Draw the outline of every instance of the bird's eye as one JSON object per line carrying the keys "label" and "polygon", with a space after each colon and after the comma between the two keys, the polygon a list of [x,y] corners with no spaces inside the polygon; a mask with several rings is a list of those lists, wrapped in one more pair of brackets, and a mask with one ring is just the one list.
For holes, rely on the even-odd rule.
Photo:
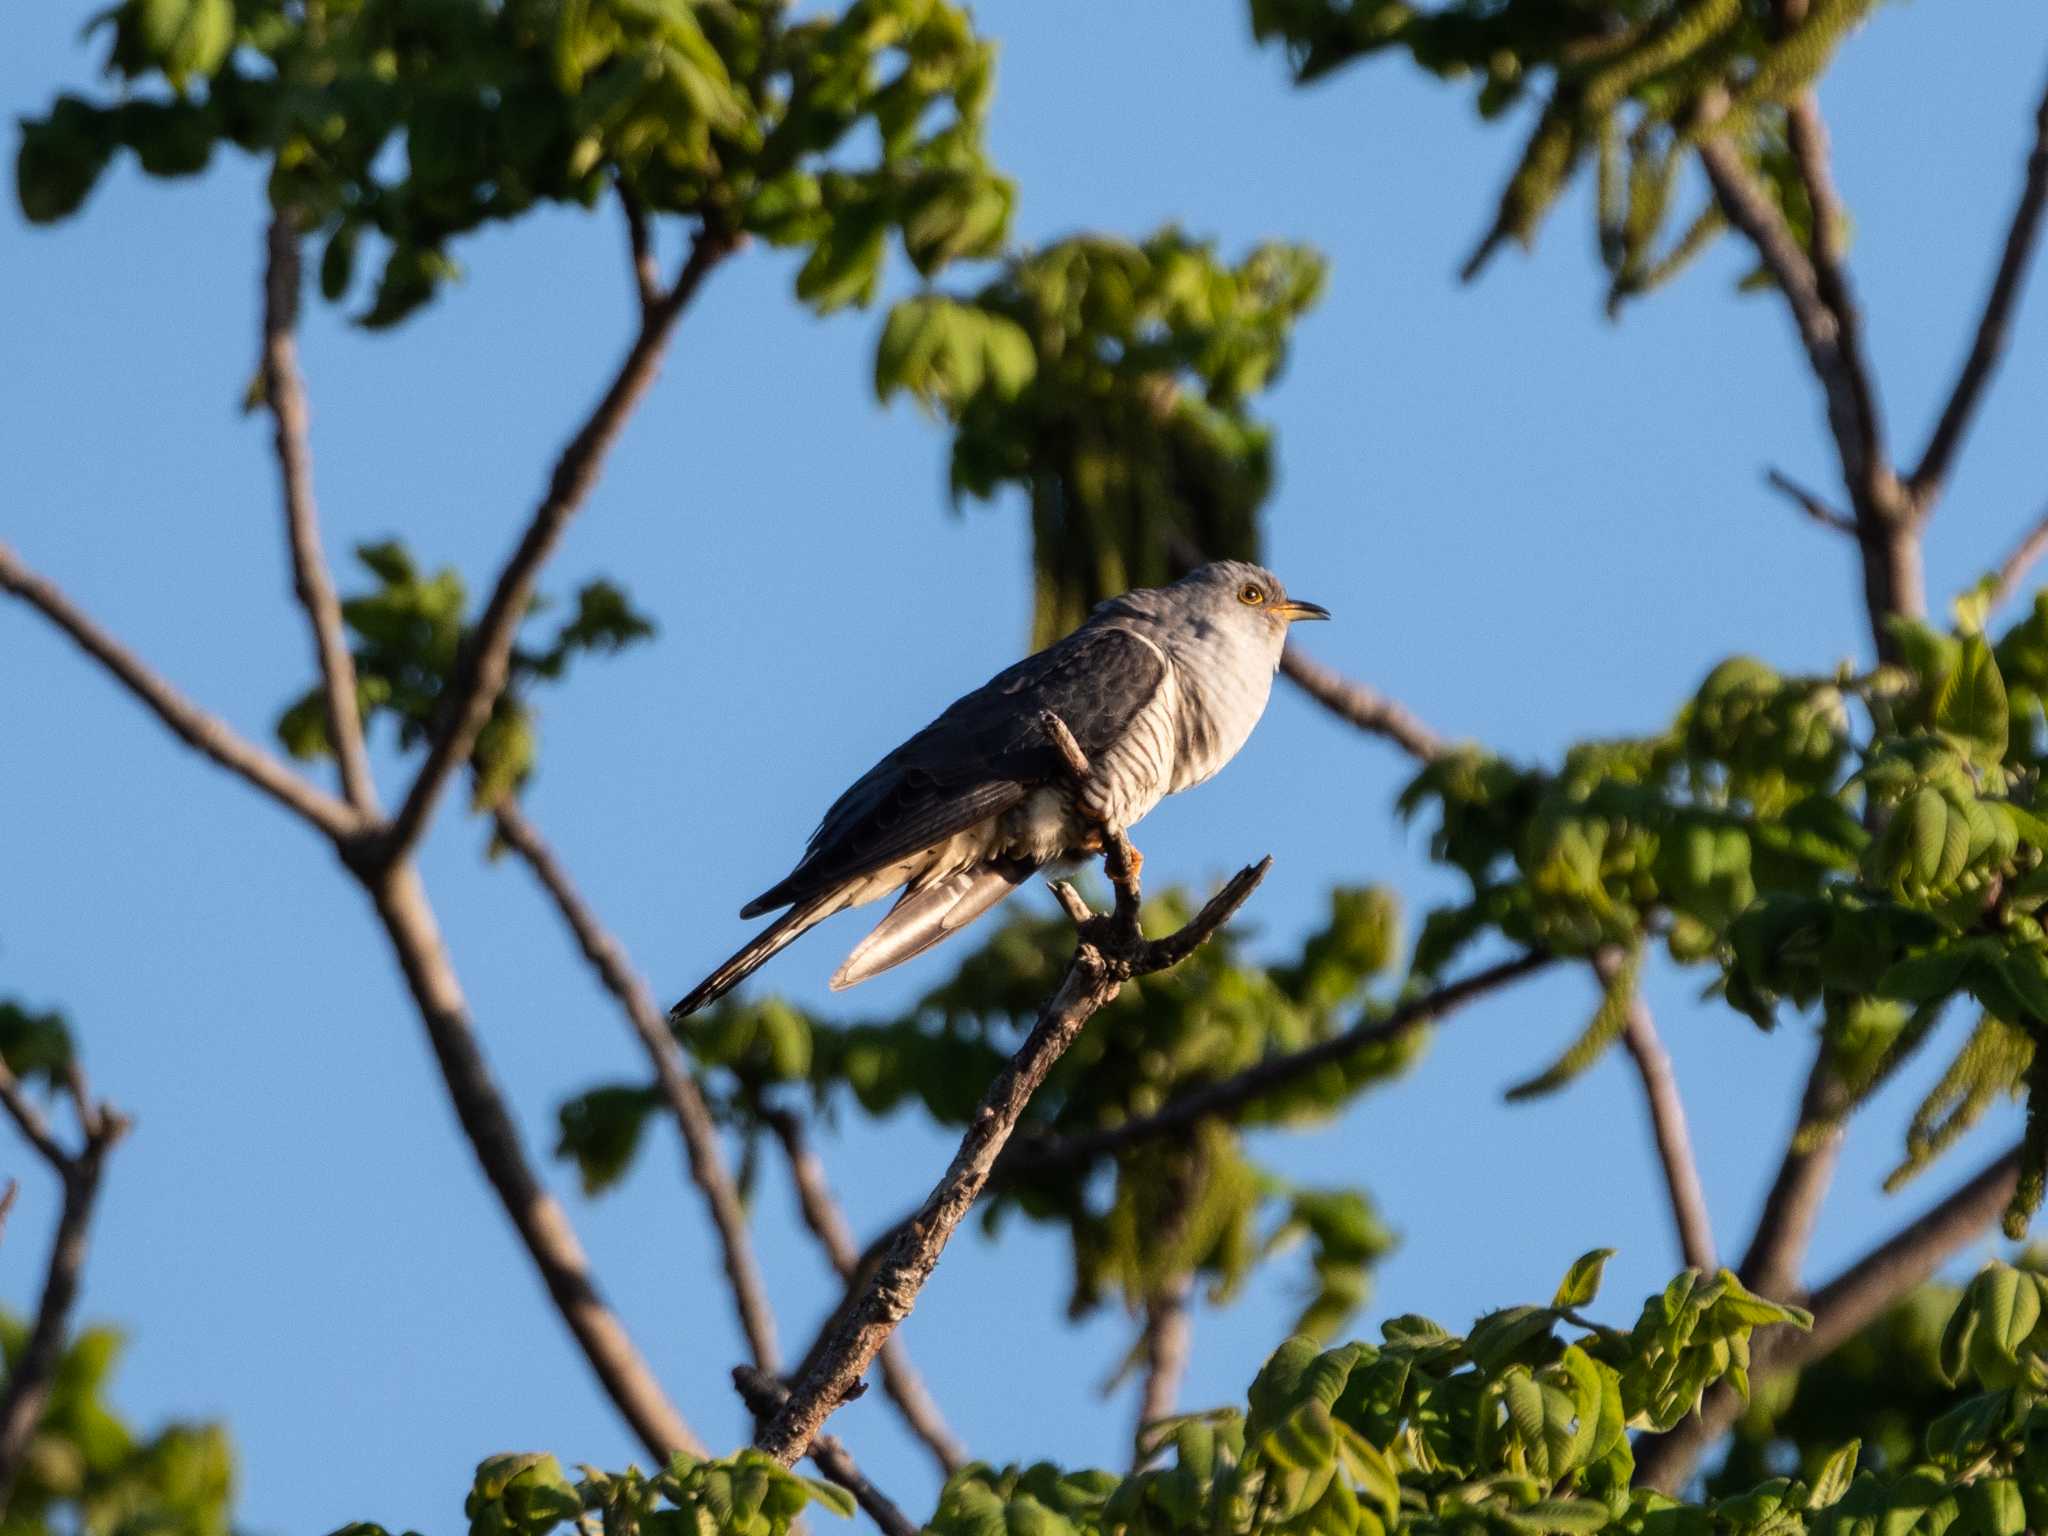
{"label": "bird's eye", "polygon": [[1248,605],[1258,605],[1264,603],[1266,595],[1258,584],[1248,583],[1240,588],[1238,595],[1240,601]]}

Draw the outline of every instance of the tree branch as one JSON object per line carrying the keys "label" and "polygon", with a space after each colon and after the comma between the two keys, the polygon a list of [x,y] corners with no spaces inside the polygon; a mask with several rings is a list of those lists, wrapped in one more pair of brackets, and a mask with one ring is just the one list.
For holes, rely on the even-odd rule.
{"label": "tree branch", "polygon": [[1940,494],[1955,455],[2009,341],[2012,321],[2048,204],[2048,88],[2044,91],[2035,115],[2035,139],[2028,158],[2021,194],[1969,353],[1909,485],[1917,505],[1930,506]]}
{"label": "tree branch", "polygon": [[1774,467],[1766,470],[1765,483],[1789,498],[1810,518],[1825,528],[1853,537],[1858,533],[1855,520],[1832,507],[1819,495]]}
{"label": "tree branch", "polygon": [[2003,561],[1996,574],[1990,598],[1990,607],[1995,610],[2015,595],[2028,572],[2044,552],[2048,552],[2048,510],[2044,510],[2035,523]]}
{"label": "tree branch", "polygon": [[0,543],[0,587],[41,612],[99,663],[187,744],[339,842],[353,840],[366,825],[360,812],[306,780],[268,752],[245,739],[224,722],[202,710],[76,607],[51,583],[30,571],[5,543]]}
{"label": "tree branch", "polygon": [[781,1369],[773,1315],[753,1250],[745,1210],[724,1159],[713,1118],[697,1082],[684,1067],[664,1016],[618,941],[598,921],[554,853],[514,799],[508,796],[495,807],[494,822],[503,841],[526,863],[553,902],[600,981],[621,1006],[654,1071],[658,1089],[675,1120],[685,1148],[687,1174],[703,1194],[719,1236],[725,1274],[756,1365],[771,1374]]}
{"label": "tree branch", "polygon": [[406,978],[463,1129],[555,1303],[610,1398],[652,1455],[664,1462],[676,1449],[705,1454],[595,1285],[587,1259],[564,1209],[538,1181],[525,1157],[516,1126],[477,1043],[465,1000],[416,869],[408,862],[375,874],[366,884]]}
{"label": "tree branch", "polygon": [[[814,1463],[830,1481],[848,1490],[886,1536],[918,1536],[919,1527],[862,1473],[842,1443],[833,1436],[820,1434],[813,1439],[809,1453]],[[790,1389],[763,1372],[740,1365],[731,1372],[735,1384],[750,1412],[763,1421],[787,1404]]]}
{"label": "tree branch", "polygon": [[1841,1119],[1844,1094],[1823,1046],[1817,1056],[1802,1095],[1798,1119],[1737,1274],[1756,1292],[1774,1299],[1795,1299],[1800,1290],[1799,1272],[1835,1170],[1844,1137]]}
{"label": "tree branch", "polygon": [[620,182],[618,192],[627,227],[630,263],[643,316],[657,308],[662,300],[663,292],[658,261],[654,248],[648,215],[637,194]]}
{"label": "tree branch", "polygon": [[1083,1166],[1148,1140],[1185,1131],[1205,1119],[1229,1113],[1307,1075],[1443,1017],[1471,1001],[1553,963],[1553,955],[1533,951],[1489,967],[1399,1005],[1383,1018],[1369,1019],[1336,1036],[1300,1050],[1270,1057],[1239,1073],[1180,1095],[1152,1114],[1099,1130],[1068,1136],[1032,1136],[1015,1143],[1004,1157],[997,1174],[1002,1180]]}
{"label": "tree branch", "polygon": [[464,648],[453,681],[443,701],[432,745],[385,837],[380,857],[387,866],[401,862],[421,837],[440,793],[468,758],[506,683],[513,644],[528,608],[538,572],[597,481],[609,450],[654,379],[677,321],[712,269],[738,246],[738,238],[710,224],[700,227],[675,285],[643,316],[637,335],[603,397],[558,458],[545,494],[514,551],[503,567],[475,631]]}
{"label": "tree branch", "polygon": [[[1642,1080],[1684,1263],[1711,1276],[1719,1269],[1705,1196],[1690,1142],[1683,1102],[1670,1058],[1660,1040],[1652,1016],[1638,989],[1631,992],[1622,1039]],[[1592,963],[1604,986],[1611,986],[1623,963],[1620,951],[1610,946],[1597,952]]]}
{"label": "tree branch", "polygon": [[[2017,1182],[2019,1148],[2012,1148],[1917,1219],[1911,1221],[1813,1293],[1805,1302],[1816,1319],[1809,1333],[1779,1327],[1759,1336],[1754,1345],[1751,1380],[1757,1384],[1825,1357],[1932,1276],[1944,1262],[1978,1238],[2002,1216]],[[1690,1477],[1702,1456],[1742,1413],[1743,1400],[1726,1386],[1716,1386],[1703,1400],[1698,1413],[1664,1435],[1645,1437],[1636,1444],[1636,1485],[1674,1494]]]}
{"label": "tree branch", "polygon": [[1144,1372],[1135,1434],[1134,1469],[1142,1467],[1157,1448],[1148,1437],[1148,1428],[1174,1413],[1181,1384],[1185,1377],[1191,1353],[1191,1309],[1192,1275],[1175,1276],[1164,1290],[1146,1300],[1143,1333]]}
{"label": "tree branch", "polygon": [[128,1130],[128,1120],[103,1106],[93,1106],[80,1090],[82,1146],[75,1154],[62,1148],[10,1069],[0,1063],[0,1100],[23,1134],[59,1177],[64,1192],[36,1315],[21,1353],[13,1364],[0,1395],[0,1502],[11,1488],[44,1412],[60,1361],[89,1250],[90,1223],[99,1192],[106,1155]]}
{"label": "tree branch", "polygon": [[315,645],[324,710],[346,800],[365,815],[377,814],[376,792],[365,746],[353,658],[349,649],[340,608],[321,546],[312,476],[307,398],[297,359],[296,329],[301,285],[299,234],[291,214],[275,212],[267,232],[263,319],[262,380],[265,399],[275,424],[274,446],[279,468],[297,597],[305,610]]}
{"label": "tree branch", "polygon": [[[835,1273],[849,1285],[856,1283],[863,1257],[842,1210],[832,1195],[823,1164],[809,1143],[800,1118],[786,1109],[764,1108],[760,1115],[783,1148],[797,1192],[801,1216],[824,1250]],[[966,1450],[948,1426],[909,1357],[899,1334],[890,1334],[879,1354],[884,1390],[913,1434],[928,1448],[943,1475],[949,1475],[967,1460]]]}
{"label": "tree branch", "polygon": [[1126,907],[1125,886],[1134,894],[1139,860],[1116,828],[1104,828],[1111,874],[1120,889],[1116,914],[1082,920],[1076,950],[1064,978],[1027,1038],[987,1090],[950,1165],[909,1223],[899,1229],[863,1293],[840,1312],[776,1416],[757,1436],[755,1444],[788,1466],[805,1453],[827,1417],[859,1389],[861,1375],[911,1308],[952,1234],[981,1192],[1032,1095],[1090,1018],[1117,995],[1125,981],[1176,965],[1224,924],[1250,894],[1270,866],[1270,858],[1240,872],[1178,933],[1153,942],[1143,939],[1134,904]]}
{"label": "tree branch", "polygon": [[1388,739],[1418,761],[1428,762],[1442,755],[1448,745],[1442,737],[1401,704],[1364,683],[1348,678],[1290,645],[1283,652],[1280,671],[1301,690],[1327,710],[1361,730]]}

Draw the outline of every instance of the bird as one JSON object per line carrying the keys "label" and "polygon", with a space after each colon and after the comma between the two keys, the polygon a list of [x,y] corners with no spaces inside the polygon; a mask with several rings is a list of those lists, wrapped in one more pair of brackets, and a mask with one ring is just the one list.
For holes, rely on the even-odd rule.
{"label": "bird", "polygon": [[[740,909],[743,919],[787,909],[676,1004],[670,1018],[680,1021],[724,995],[809,928],[840,911],[901,892],[886,916],[847,956],[829,982],[835,992],[925,953],[984,914],[1043,868],[1070,863],[1100,848],[1102,827],[1130,828],[1165,796],[1203,784],[1238,754],[1263,714],[1291,623],[1331,617],[1319,604],[1291,599],[1272,572],[1242,560],[1205,563],[1167,586],[1135,589],[1099,604],[1079,628],[962,697],[864,774],[830,806],[791,873]],[[1079,780],[1044,717],[1049,712],[1067,727],[1089,768]]]}

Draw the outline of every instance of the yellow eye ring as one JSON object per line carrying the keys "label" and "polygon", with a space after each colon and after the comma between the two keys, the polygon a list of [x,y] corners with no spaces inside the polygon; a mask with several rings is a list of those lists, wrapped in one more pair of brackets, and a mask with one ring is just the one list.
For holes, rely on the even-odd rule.
{"label": "yellow eye ring", "polygon": [[1258,585],[1252,583],[1248,583],[1239,589],[1238,597],[1241,602],[1250,605],[1258,605],[1264,603],[1266,595]]}

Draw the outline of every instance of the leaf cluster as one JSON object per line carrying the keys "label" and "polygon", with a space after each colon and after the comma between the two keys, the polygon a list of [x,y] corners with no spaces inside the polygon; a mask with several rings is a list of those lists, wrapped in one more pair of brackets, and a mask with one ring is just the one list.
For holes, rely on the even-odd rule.
{"label": "leaf cluster", "polygon": [[549,203],[590,206],[615,187],[646,213],[695,216],[728,236],[748,235],[808,252],[797,279],[798,296],[822,311],[874,297],[887,240],[894,234],[920,273],[1000,248],[1014,191],[987,163],[980,140],[993,81],[993,49],[946,0],[854,0],[841,12],[792,17],[776,0],[480,0],[422,6],[399,0],[121,0],[93,23],[108,34],[109,100],[62,95],[45,115],[25,120],[15,179],[22,209],[31,222],[54,222],[75,212],[115,153],[131,148],[151,175],[193,175],[226,143],[268,162],[272,204],[324,239],[320,286],[335,301],[350,293],[365,234],[382,243],[383,263],[361,323],[394,325],[428,300],[455,271],[454,238]]}

